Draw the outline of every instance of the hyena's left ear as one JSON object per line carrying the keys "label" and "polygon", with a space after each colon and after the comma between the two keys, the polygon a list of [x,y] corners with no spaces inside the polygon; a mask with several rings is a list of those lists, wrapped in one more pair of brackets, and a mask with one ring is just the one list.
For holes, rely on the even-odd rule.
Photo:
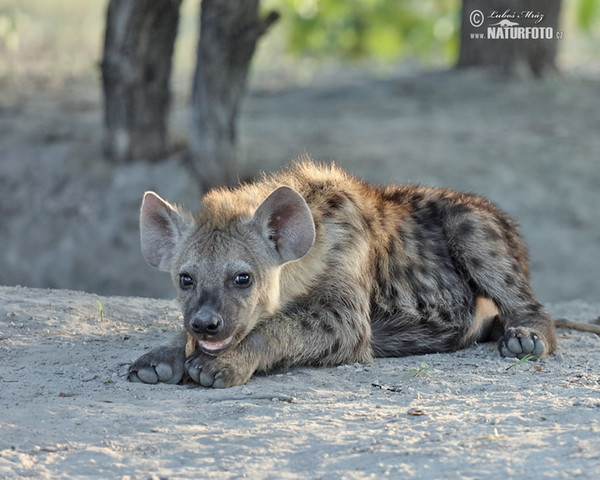
{"label": "hyena's left ear", "polygon": [[140,215],[140,227],[141,247],[144,258],[149,264],[163,271],[170,271],[175,251],[190,226],[178,209],[164,200],[154,192],[146,192],[143,199]]}
{"label": "hyena's left ear", "polygon": [[315,230],[314,221],[310,210],[302,196],[290,187],[282,186],[273,191],[258,208],[253,219],[265,236],[274,242],[276,252],[281,264],[301,258],[309,251],[313,244],[315,237]]}

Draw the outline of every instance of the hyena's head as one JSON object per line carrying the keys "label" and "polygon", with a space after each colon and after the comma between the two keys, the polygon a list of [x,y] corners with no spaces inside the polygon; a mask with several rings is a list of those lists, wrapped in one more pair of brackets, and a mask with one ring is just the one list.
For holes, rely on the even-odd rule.
{"label": "hyena's head", "polygon": [[261,319],[273,313],[279,306],[279,278],[282,264],[300,259],[310,250],[315,238],[314,220],[306,203],[297,192],[288,187],[280,187],[268,196],[252,216],[238,217],[217,228],[201,215],[195,216],[166,202],[153,192],[147,192],[142,203],[140,221],[142,253],[147,262],[158,269],[170,272],[183,309],[185,330],[197,340],[199,345],[206,353],[215,355],[239,343]]}

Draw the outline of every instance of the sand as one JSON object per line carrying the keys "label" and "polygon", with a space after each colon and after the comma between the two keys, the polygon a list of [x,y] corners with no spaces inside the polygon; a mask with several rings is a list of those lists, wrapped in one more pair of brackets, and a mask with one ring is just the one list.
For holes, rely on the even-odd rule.
{"label": "sand", "polygon": [[[180,316],[175,302],[134,297],[105,297],[73,291],[0,286],[0,478],[227,479],[369,478],[480,479],[600,478],[600,338],[594,334],[560,330],[558,353],[545,360],[512,366],[515,360],[501,359],[493,344],[476,345],[457,353],[378,359],[371,365],[346,365],[335,368],[302,368],[253,377],[246,385],[218,391],[190,385],[149,385],[128,383],[125,377],[128,364],[150,348],[166,342],[179,328]],[[600,305],[574,301],[549,305],[551,314],[593,322],[600,314]]]}
{"label": "sand", "polygon": [[[559,332],[559,352],[546,360],[519,364],[500,358],[493,344],[476,345],[456,353],[376,360],[372,365],[346,365],[335,368],[302,368],[252,378],[247,385],[216,391],[191,385],[145,385],[126,382],[127,365],[149,349],[166,342],[180,327],[180,316],[174,301],[98,295],[72,291],[0,286],[0,478],[199,479],[393,478],[470,479],[600,478],[600,342],[597,335],[563,330]],[[598,152],[600,148],[598,79],[565,75],[543,80],[500,80],[475,72],[416,72],[386,78],[336,76],[305,88],[254,84],[241,113],[241,149],[247,175],[277,169],[305,151],[318,160],[333,161],[372,183],[415,182],[473,191],[489,197],[520,222],[531,251],[533,287],[553,315],[591,322],[599,317],[600,224]],[[25,87],[0,91],[0,284],[79,289],[111,295],[173,296],[167,275],[152,270],[140,256],[137,217],[143,190],[154,189],[166,198],[195,209],[202,195],[177,151],[158,164],[110,165],[101,156],[101,102],[97,83],[71,80],[59,91]],[[188,119],[187,98],[177,91],[171,131],[175,145],[184,143]]]}

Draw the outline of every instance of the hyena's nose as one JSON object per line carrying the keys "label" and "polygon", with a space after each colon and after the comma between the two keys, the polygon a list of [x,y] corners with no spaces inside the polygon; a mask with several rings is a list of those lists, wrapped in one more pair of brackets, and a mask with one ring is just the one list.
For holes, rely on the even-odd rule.
{"label": "hyena's nose", "polygon": [[195,334],[200,334],[215,335],[221,331],[223,327],[223,320],[221,316],[210,309],[201,308],[191,319],[190,325]]}

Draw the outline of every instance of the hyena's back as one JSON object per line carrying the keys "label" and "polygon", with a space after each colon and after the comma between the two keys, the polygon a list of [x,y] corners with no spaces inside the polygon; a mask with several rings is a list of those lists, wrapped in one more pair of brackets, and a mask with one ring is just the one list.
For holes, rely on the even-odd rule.
{"label": "hyena's back", "polygon": [[[236,201],[248,204],[280,185],[289,185],[304,197],[313,215],[317,234],[314,247],[304,259],[285,266],[282,277],[282,301],[286,304],[286,294],[292,304],[299,293],[349,305],[349,312],[340,312],[342,336],[349,328],[361,332],[362,341],[354,348],[358,351],[369,342],[374,355],[381,356],[397,356],[418,353],[452,351],[484,338],[490,333],[492,314],[483,321],[477,317],[477,307],[486,306],[491,313],[499,309],[502,314],[495,319],[506,327],[523,319],[541,328],[548,337],[547,349],[553,351],[555,344],[553,329],[548,318],[530,290],[526,247],[518,232],[516,223],[493,204],[478,196],[444,189],[407,185],[379,188],[364,183],[334,167],[321,167],[305,162],[279,175],[247,188],[244,195],[236,195]],[[305,319],[307,328],[315,328],[322,319]]]}
{"label": "hyena's back", "polygon": [[374,353],[379,356],[394,356],[418,353],[452,351],[489,336],[497,309],[487,289],[478,283],[478,275],[485,270],[485,275],[491,279],[498,276],[508,281],[508,275],[496,263],[510,262],[513,272],[509,278],[522,277],[521,281],[526,284],[529,276],[525,243],[518,233],[516,224],[499,209],[481,197],[444,189],[407,185],[390,187],[380,192],[380,202],[389,210],[404,211],[402,218],[396,222],[389,222],[383,216],[380,231],[385,232],[382,242],[377,240],[374,258],[375,284],[371,312]]}

